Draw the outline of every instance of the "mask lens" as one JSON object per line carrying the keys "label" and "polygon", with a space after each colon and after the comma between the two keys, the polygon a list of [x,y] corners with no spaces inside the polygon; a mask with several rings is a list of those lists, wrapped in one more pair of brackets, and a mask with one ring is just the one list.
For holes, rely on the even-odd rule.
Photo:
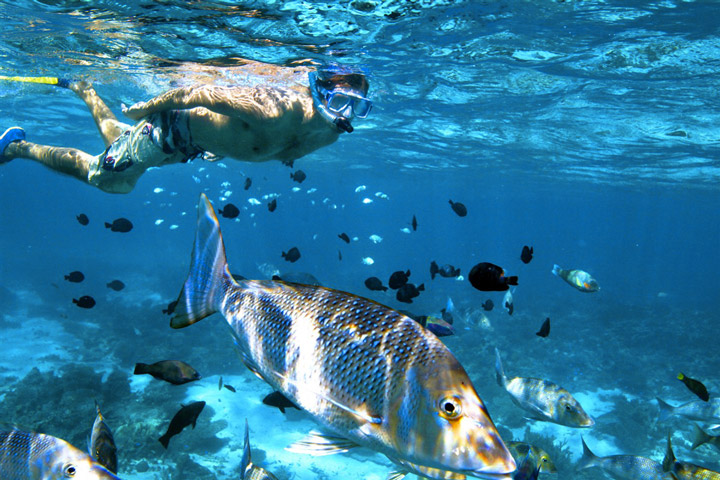
{"label": "mask lens", "polygon": [[327,108],[332,111],[336,113],[341,113],[351,102],[351,98],[345,94],[336,92],[331,95],[328,99]]}
{"label": "mask lens", "polygon": [[372,101],[362,98],[356,98],[353,106],[353,110],[355,115],[360,118],[366,118],[370,112],[372,105]]}

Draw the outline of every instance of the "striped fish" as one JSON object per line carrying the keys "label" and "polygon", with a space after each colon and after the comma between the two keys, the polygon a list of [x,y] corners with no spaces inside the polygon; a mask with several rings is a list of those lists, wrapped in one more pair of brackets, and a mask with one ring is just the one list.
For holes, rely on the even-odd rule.
{"label": "striped fish", "polygon": [[96,401],[96,417],[92,429],[89,453],[96,461],[108,469],[111,473],[117,473],[117,450],[112,433],[110,429],[105,422],[98,403]]}
{"label": "striped fish", "polygon": [[242,460],[240,466],[241,473],[240,480],[277,480],[277,477],[263,468],[253,464],[251,460],[251,451],[249,437],[249,429],[247,419],[246,420],[244,448]]}
{"label": "striped fish", "polygon": [[202,194],[198,208],[198,223],[190,272],[180,295],[171,325],[174,329],[186,327],[216,312],[222,313],[230,327],[242,359],[248,368],[312,417],[335,437],[313,437],[305,443],[306,449],[316,454],[344,451],[353,446],[363,446],[384,454],[399,467],[395,479],[409,471],[429,478],[462,480],[469,476],[497,480],[510,478],[508,474],[515,470],[515,463],[464,369],[441,341],[409,317],[370,300],[328,288],[275,281],[234,280],[228,269],[218,221],[208,198]]}
{"label": "striped fish", "polygon": [[594,421],[584,410],[578,401],[566,390],[558,385],[543,379],[516,377],[509,379],[505,376],[501,361],[500,353],[496,347],[496,376],[498,384],[508,392],[515,404],[529,413],[531,418],[543,421],[547,421],[571,427],[590,427],[594,426]]}
{"label": "striped fish", "polygon": [[88,455],[61,439],[49,435],[23,431],[15,427],[0,426],[0,480],[58,480],[71,478],[75,480],[120,480],[116,476],[95,461]]}

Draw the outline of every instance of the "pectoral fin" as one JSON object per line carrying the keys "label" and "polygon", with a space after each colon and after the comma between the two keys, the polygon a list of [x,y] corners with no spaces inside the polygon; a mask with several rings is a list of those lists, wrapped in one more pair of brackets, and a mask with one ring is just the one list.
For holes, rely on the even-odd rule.
{"label": "pectoral fin", "polygon": [[285,450],[295,453],[309,454],[316,456],[323,456],[346,452],[350,449],[358,446],[357,444],[345,438],[326,434],[316,431],[312,431],[307,436],[285,448]]}

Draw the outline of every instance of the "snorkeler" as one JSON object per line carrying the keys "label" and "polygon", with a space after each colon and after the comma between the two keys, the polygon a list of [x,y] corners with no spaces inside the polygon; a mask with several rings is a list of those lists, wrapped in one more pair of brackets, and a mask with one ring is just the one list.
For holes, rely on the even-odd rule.
{"label": "snorkeler", "polygon": [[[17,127],[8,128],[0,137],[0,164],[16,158],[25,158],[37,161],[56,171],[73,176],[108,193],[129,193],[147,168],[183,162],[199,157],[213,161],[225,156],[245,161],[258,162],[276,159],[288,164],[320,148],[335,142],[341,133],[354,131],[350,121],[354,118],[367,118],[373,103],[366,97],[370,85],[363,74],[340,67],[329,67],[316,70],[306,67],[292,68],[295,73],[307,73],[308,85],[290,85],[286,87],[201,85],[172,89],[146,102],[141,102],[123,109],[124,115],[138,122],[132,126],[119,121],[88,82],[57,79],[51,83],[72,90],[87,104],[106,145],[104,153],[94,156],[74,148],[47,146],[26,141],[24,129]],[[285,67],[271,67],[271,73]]]}

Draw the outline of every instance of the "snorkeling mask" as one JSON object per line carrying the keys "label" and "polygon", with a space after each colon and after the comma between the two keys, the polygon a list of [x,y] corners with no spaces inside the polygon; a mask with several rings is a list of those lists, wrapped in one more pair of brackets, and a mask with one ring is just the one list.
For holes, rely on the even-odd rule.
{"label": "snorkeling mask", "polygon": [[[329,91],[321,87],[317,83],[317,72],[312,71],[308,75],[309,77],[310,89],[314,105],[318,112],[329,122],[335,125],[340,130],[350,133],[354,130],[348,117],[353,115],[359,118],[366,118],[369,114],[372,108],[372,101],[362,96],[350,91],[335,90]],[[325,103],[324,105],[320,98],[320,94],[324,97]]]}

